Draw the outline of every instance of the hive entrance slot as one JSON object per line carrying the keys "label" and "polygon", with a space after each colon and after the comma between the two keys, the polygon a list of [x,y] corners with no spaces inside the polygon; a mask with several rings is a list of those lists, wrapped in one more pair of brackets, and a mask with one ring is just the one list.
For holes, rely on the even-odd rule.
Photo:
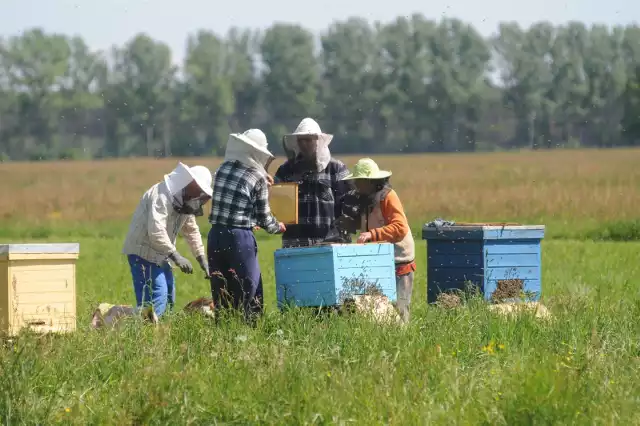
{"label": "hive entrance slot", "polygon": [[29,320],[31,321],[26,321],[26,324],[30,326],[42,326],[46,325],[46,321],[42,320]]}

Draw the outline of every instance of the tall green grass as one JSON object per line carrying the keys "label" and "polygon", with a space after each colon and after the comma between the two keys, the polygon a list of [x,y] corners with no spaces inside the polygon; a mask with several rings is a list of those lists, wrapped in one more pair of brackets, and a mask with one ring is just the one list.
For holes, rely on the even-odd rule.
{"label": "tall green grass", "polygon": [[[639,424],[640,389],[637,379],[640,366],[640,271],[638,243],[578,241],[543,241],[543,302],[554,315],[549,322],[525,314],[509,320],[489,311],[484,303],[474,299],[461,309],[447,310],[425,305],[425,242],[418,241],[418,271],[414,291],[412,321],[406,328],[377,324],[358,316],[316,317],[299,309],[282,313],[274,309],[273,250],[278,247],[278,239],[260,240],[260,258],[267,287],[268,314],[253,328],[232,318],[216,326],[206,319],[179,312],[188,301],[208,294],[208,283],[197,275],[178,274],[178,310],[166,317],[157,329],[131,320],[117,330],[88,330],[91,312],[97,302],[130,303],[134,301],[127,264],[120,252],[121,238],[82,237],[78,271],[78,332],[69,335],[43,337],[25,334],[0,350],[0,420],[8,424],[224,424]],[[187,253],[182,240],[179,248]]]}

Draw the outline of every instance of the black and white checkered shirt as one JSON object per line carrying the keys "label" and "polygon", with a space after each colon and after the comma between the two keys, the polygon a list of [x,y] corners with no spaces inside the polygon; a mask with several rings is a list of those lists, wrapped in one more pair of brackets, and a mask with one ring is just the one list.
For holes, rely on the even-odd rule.
{"label": "black and white checkered shirt", "polygon": [[247,229],[251,229],[256,224],[270,233],[274,234],[279,232],[279,224],[271,212],[268,200],[268,190],[266,178],[255,169],[247,166],[238,161],[224,161],[215,173],[212,200],[212,208],[209,218],[209,223],[213,225],[219,225]]}
{"label": "black and white checkered shirt", "polygon": [[283,247],[310,246],[322,241],[327,235],[336,217],[340,216],[342,207],[342,198],[351,188],[351,183],[340,180],[349,174],[347,167],[340,161],[332,158],[326,168],[320,172],[305,170],[303,162],[289,160],[280,166],[274,177],[275,182],[295,182],[299,183],[298,212],[298,225],[288,225],[282,239]]}

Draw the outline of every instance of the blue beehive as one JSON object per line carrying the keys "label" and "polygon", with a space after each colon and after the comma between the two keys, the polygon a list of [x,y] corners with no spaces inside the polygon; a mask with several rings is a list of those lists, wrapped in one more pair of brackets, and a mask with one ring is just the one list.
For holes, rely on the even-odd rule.
{"label": "blue beehive", "polygon": [[427,298],[429,303],[435,302],[439,293],[456,289],[463,290],[469,282],[477,286],[484,295],[485,300],[491,300],[494,292],[499,286],[502,292],[509,287],[521,286],[527,300],[539,300],[541,293],[541,241],[544,236],[544,226],[527,226],[515,225],[503,226],[473,225],[456,226],[423,227],[422,238],[427,240]]}
{"label": "blue beehive", "polygon": [[336,306],[340,304],[342,297],[348,294],[358,294],[362,284],[372,284],[392,301],[396,301],[394,246],[389,243],[374,243],[370,244],[336,244],[308,247],[278,249],[274,253],[277,300],[280,307],[288,303],[302,307]]}

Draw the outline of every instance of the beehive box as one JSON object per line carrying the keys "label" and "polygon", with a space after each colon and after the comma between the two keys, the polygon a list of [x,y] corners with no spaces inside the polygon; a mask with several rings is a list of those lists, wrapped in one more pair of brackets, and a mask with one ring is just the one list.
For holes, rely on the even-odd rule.
{"label": "beehive box", "polygon": [[372,286],[392,301],[396,301],[395,267],[393,245],[388,243],[372,243],[368,244],[332,244],[310,247],[291,248],[279,249],[274,252],[276,285],[278,306],[282,307],[287,304],[303,307],[338,306],[350,295],[371,294],[371,287],[366,291],[363,287]]}
{"label": "beehive box", "polygon": [[269,202],[272,213],[279,221],[288,225],[291,224],[298,224],[298,183],[279,183],[271,186],[269,190]]}
{"label": "beehive box", "polygon": [[0,334],[14,335],[25,326],[37,332],[68,332],[76,330],[76,261],[79,255],[79,244],[9,244],[0,246]]}
{"label": "beehive box", "polygon": [[[440,291],[463,290],[469,282],[478,287],[488,301],[514,301],[524,295],[526,300],[537,301],[541,295],[541,241],[544,236],[544,226],[509,225],[505,226],[485,225],[472,225],[433,227],[425,226],[421,235],[427,242],[427,298],[429,303],[435,302]],[[518,290],[518,297],[512,290]]]}

